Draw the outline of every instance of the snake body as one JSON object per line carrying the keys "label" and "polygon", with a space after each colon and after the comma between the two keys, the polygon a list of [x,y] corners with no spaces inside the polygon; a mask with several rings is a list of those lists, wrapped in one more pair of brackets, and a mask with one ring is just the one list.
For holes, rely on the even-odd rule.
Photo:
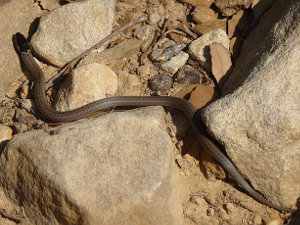
{"label": "snake body", "polygon": [[30,49],[29,44],[26,39],[22,34],[18,33],[14,35],[13,40],[15,47],[20,56],[21,61],[26,70],[29,72],[29,78],[34,83],[33,92],[34,103],[40,117],[47,122],[70,122],[89,117],[97,112],[117,107],[126,106],[144,107],[147,106],[161,106],[174,108],[183,112],[189,121],[194,134],[199,142],[217,162],[219,162],[234,181],[246,192],[255,199],[260,202],[278,210],[282,210],[281,208],[275,205],[268,200],[261,194],[252,188],[252,187],[241,174],[234,165],[212,141],[201,132],[194,122],[194,116],[196,111],[192,105],[187,101],[180,98],[168,96],[126,96],[110,97],[95,101],[73,110],[63,112],[57,111],[49,104],[46,94],[46,80],[44,74],[39,66],[34,59]]}

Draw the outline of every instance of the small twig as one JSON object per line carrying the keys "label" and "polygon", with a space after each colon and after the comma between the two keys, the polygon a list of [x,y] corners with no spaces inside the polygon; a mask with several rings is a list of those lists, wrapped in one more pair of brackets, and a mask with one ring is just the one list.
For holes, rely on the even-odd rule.
{"label": "small twig", "polygon": [[166,31],[163,35],[166,36],[171,33],[175,33],[183,36],[186,36],[186,33],[180,30],[173,29],[171,30]]}
{"label": "small twig", "polygon": [[47,88],[52,84],[53,80],[54,80],[58,77],[71,71],[74,66],[83,58],[88,55],[91,51],[99,48],[105,44],[106,42],[110,40],[117,35],[118,35],[127,29],[132,27],[147,20],[147,17],[145,16],[141,16],[125,25],[119,28],[109,35],[104,38],[94,45],[76,57],[66,64],[60,69],[58,73],[51,77],[47,82]]}
{"label": "small twig", "polygon": [[15,222],[16,223],[20,223],[22,219],[24,219],[23,217],[16,215],[12,215],[8,213],[7,213],[5,209],[0,209],[0,215],[4,218],[8,219]]}

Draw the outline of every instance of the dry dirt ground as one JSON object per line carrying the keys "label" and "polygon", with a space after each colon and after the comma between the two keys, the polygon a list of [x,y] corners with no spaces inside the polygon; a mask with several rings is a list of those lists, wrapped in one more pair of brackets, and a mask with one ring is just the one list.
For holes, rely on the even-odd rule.
{"label": "dry dirt ground", "polygon": [[[192,140],[192,136],[187,135],[184,139],[177,142],[178,151],[174,152],[178,171],[177,177],[174,181],[174,186],[177,190],[178,196],[182,203],[182,215],[185,221],[185,225],[259,225],[263,224],[268,225],[280,225],[288,215],[281,214],[274,210],[264,206],[258,203],[240,191],[234,185],[226,176],[224,172],[210,157],[203,153],[203,149]],[[117,9],[115,23],[115,28],[128,22],[133,18],[146,13],[154,20],[162,20],[156,27],[157,32],[153,43],[150,43],[150,47],[146,50],[137,54],[129,54],[117,63],[109,63],[114,71],[123,71],[124,74],[133,74],[139,77],[141,82],[141,94],[153,94],[153,91],[149,88],[148,83],[150,78],[159,71],[157,65],[147,58],[147,56],[156,42],[168,31],[176,30],[179,32],[170,32],[166,36],[178,43],[183,42],[188,43],[194,39],[193,35],[199,36],[199,30],[195,29],[195,24],[191,18],[191,13],[195,10],[195,6],[177,1],[173,0],[120,0],[117,5]],[[14,206],[2,192],[0,202],[0,216],[0,224],[26,224],[26,219],[19,219],[23,209]],[[14,128],[14,120],[15,111],[20,110],[13,101],[8,99],[2,102],[2,108],[6,108],[6,117],[2,117],[2,122]],[[183,94],[178,94],[182,89],[174,86],[163,94],[183,95],[188,94],[192,87],[184,87]],[[132,29],[123,36],[116,39],[108,47],[112,47],[126,39],[134,36],[135,29]],[[14,129],[15,133],[34,128],[28,120],[24,123],[27,128],[21,129]],[[231,38],[240,41],[247,35],[247,29],[244,29],[245,32]],[[208,86],[213,86],[210,76],[206,74],[204,84]],[[233,62],[235,57],[238,57],[238,48],[232,48]],[[219,15],[218,19],[222,21],[233,17],[223,17]],[[192,60],[189,63],[194,66],[199,67],[198,63]],[[16,89],[19,88],[23,81],[16,84]],[[249,27],[253,24],[245,23],[244,27]],[[15,98],[19,98],[20,92],[17,92]],[[47,1],[38,1],[41,5]],[[209,94],[206,97],[204,92],[203,98],[208,98]],[[208,0],[203,0],[203,2],[208,2]],[[11,109],[14,113],[10,113]]]}

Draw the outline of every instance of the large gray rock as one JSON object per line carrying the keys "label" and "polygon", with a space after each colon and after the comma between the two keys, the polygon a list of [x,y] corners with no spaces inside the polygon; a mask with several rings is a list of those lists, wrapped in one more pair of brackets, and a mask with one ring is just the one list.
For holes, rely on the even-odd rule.
{"label": "large gray rock", "polygon": [[226,93],[233,92],[211,105],[203,112],[202,116],[210,130],[225,146],[228,154],[243,174],[247,176],[255,188],[260,191],[275,203],[285,207],[293,207],[300,195],[300,101],[300,21],[300,2],[295,0],[278,0],[256,29],[248,38],[244,44],[240,57],[232,74],[225,86]]}
{"label": "large gray rock", "polygon": [[179,205],[172,187],[173,173],[173,150],[174,146],[167,131],[165,123],[165,113],[161,107],[151,107],[125,112],[115,112],[100,117],[58,127],[48,132],[37,130],[17,135],[7,146],[1,156],[0,171],[1,184],[9,195],[13,199],[23,206],[26,214],[33,224],[45,225],[54,224],[76,225],[80,224],[99,225],[114,225],[119,224],[142,225],[174,225],[181,224],[180,213],[177,209]]}
{"label": "large gray rock", "polygon": [[[12,42],[12,37],[16,32],[20,32],[26,35],[28,32],[30,26],[34,19],[40,16],[44,13],[38,6],[37,4],[33,4],[33,0],[11,0],[9,1],[1,1],[0,6],[0,22],[1,20],[0,29],[0,60],[1,64],[0,71],[0,100],[4,95],[5,93],[12,89],[15,89],[12,84],[23,75],[19,62],[17,54],[14,49]],[[49,10],[50,9],[58,6],[58,1],[54,0],[49,0],[48,3]]]}
{"label": "large gray rock", "polygon": [[89,0],[71,3],[70,3],[58,8],[47,15],[42,17],[37,31],[32,38],[31,44],[36,53],[42,58],[54,65],[58,66],[62,66],[84,51],[92,46],[111,33],[115,9],[115,0]]}

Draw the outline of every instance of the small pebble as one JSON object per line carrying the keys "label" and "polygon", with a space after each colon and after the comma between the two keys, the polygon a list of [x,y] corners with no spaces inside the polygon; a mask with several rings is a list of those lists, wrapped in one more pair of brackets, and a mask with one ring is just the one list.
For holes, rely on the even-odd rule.
{"label": "small pebble", "polygon": [[178,73],[176,77],[175,81],[182,84],[197,84],[202,83],[205,79],[205,73],[204,71],[199,69],[197,71],[194,67],[187,65],[185,65]]}
{"label": "small pebble", "polygon": [[182,67],[185,65],[190,55],[182,51],[179,54],[173,57],[168,61],[162,64],[161,63],[161,68],[167,72],[168,72],[173,75]]}
{"label": "small pebble", "polygon": [[173,84],[173,80],[171,76],[167,75],[163,75],[159,74],[161,75],[156,75],[149,80],[149,85],[151,90],[154,91],[166,91],[172,88]]}
{"label": "small pebble", "polygon": [[162,38],[157,42],[153,48],[152,52],[150,56],[153,61],[165,61],[162,55],[165,49],[171,47],[177,44],[174,41],[167,38]]}
{"label": "small pebble", "polygon": [[149,15],[149,23],[153,25],[161,24],[159,23],[164,20],[165,12],[165,10],[163,6],[161,5],[156,6],[156,5],[154,6],[153,4],[153,7],[149,7],[147,10],[147,14]]}
{"label": "small pebble", "polygon": [[191,202],[195,203],[196,205],[201,206],[208,208],[208,205],[206,201],[202,197],[198,196],[192,196],[191,198]]}
{"label": "small pebble", "polygon": [[215,42],[209,45],[211,60],[211,71],[213,75],[218,82],[227,74],[230,69],[232,65],[231,56],[230,51],[223,46],[222,44]]}
{"label": "small pebble", "polygon": [[208,208],[207,211],[207,216],[214,216],[215,212],[216,211],[212,208]]}
{"label": "small pebble", "polygon": [[214,88],[210,86],[199,84],[191,93],[189,101],[196,109],[202,108],[203,107],[213,100],[214,94]]}
{"label": "small pebble", "polygon": [[147,80],[151,77],[156,76],[154,75],[158,74],[158,67],[155,66],[151,63],[147,63],[144,65],[140,66],[137,68],[137,72],[140,77],[145,80]]}
{"label": "small pebble", "polygon": [[169,60],[174,56],[175,56],[180,52],[186,47],[186,44],[176,44],[174,41],[167,38],[164,38],[162,39],[156,43],[150,56],[153,61],[164,62]]}
{"label": "small pebble", "polygon": [[157,13],[154,13],[150,15],[149,18],[150,24],[154,24],[153,25],[157,24],[161,21],[162,17]]}
{"label": "small pebble", "polygon": [[253,219],[253,223],[256,225],[261,225],[262,223],[262,217],[260,215],[256,214]]}
{"label": "small pebble", "polygon": [[186,44],[180,44],[172,46],[171,46],[165,49],[162,56],[164,58],[161,58],[165,61],[169,60],[174,56],[178,55],[186,46]]}
{"label": "small pebble", "polygon": [[11,140],[13,136],[13,130],[9,127],[2,124],[0,124],[0,142],[6,141],[7,140]]}
{"label": "small pebble", "polygon": [[225,204],[225,209],[228,214],[232,213],[234,209],[234,205],[232,203],[229,203]]}
{"label": "small pebble", "polygon": [[229,220],[230,218],[230,217],[225,210],[221,208],[219,211],[220,215],[223,221],[224,220]]}
{"label": "small pebble", "polygon": [[20,108],[24,109],[28,112],[32,112],[33,104],[32,100],[28,99],[19,99],[18,102]]}

